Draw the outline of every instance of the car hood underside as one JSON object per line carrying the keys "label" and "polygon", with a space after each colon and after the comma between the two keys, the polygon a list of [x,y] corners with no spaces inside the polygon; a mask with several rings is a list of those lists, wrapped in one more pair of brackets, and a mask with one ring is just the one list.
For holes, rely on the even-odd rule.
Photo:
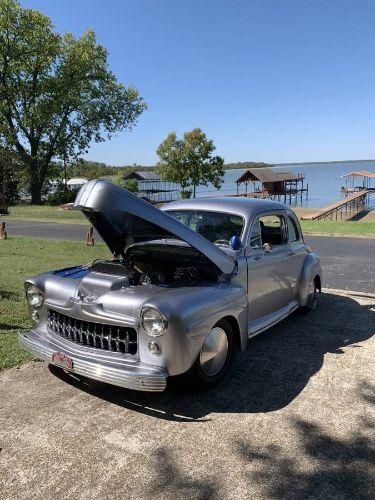
{"label": "car hood underside", "polygon": [[215,264],[222,274],[230,274],[234,271],[235,265],[234,259],[208,240],[184,225],[166,213],[134,195],[126,190],[104,180],[92,180],[85,184],[79,192],[74,204],[74,209],[80,209],[98,232],[114,255],[121,255],[129,247],[134,244],[154,240],[178,238],[197,250]]}

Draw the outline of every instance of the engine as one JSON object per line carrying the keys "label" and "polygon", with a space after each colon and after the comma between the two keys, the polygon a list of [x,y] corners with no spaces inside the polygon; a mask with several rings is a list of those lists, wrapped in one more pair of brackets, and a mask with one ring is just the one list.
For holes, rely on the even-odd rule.
{"label": "engine", "polygon": [[204,282],[216,281],[218,277],[218,273],[208,261],[201,255],[186,249],[174,249],[173,253],[163,248],[163,250],[147,248],[147,252],[143,247],[134,247],[131,252],[112,260],[99,260],[94,262],[91,267],[91,272],[109,275],[121,276],[126,282],[128,286],[155,285],[178,286],[189,286]]}

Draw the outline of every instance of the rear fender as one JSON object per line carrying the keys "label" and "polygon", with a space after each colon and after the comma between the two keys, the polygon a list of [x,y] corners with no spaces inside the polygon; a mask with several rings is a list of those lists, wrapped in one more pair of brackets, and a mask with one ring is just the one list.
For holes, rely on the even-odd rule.
{"label": "rear fender", "polygon": [[303,266],[299,283],[298,294],[298,301],[300,306],[306,306],[308,301],[309,295],[309,289],[310,283],[318,276],[321,284],[322,282],[322,270],[321,266],[320,259],[315,253],[311,252],[306,257]]}

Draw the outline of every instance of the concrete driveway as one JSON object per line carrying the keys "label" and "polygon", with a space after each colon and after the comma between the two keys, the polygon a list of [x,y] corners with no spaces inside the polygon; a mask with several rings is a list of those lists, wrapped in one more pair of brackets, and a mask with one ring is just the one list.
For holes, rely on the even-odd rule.
{"label": "concrete driveway", "polygon": [[307,316],[295,315],[250,342],[245,353],[237,354],[233,368],[225,381],[216,389],[200,394],[189,393],[185,388],[171,387],[163,394],[136,393],[78,380],[57,370],[51,372],[44,364],[34,362],[0,373],[0,490],[2,499],[92,499],[96,498],[201,499],[368,499],[373,498],[374,486],[375,371],[374,362],[375,299],[329,292],[323,294],[319,308]]}

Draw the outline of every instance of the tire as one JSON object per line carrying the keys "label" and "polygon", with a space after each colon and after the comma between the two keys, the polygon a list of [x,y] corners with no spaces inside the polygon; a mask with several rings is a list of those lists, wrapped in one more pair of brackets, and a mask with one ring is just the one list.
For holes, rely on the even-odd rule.
{"label": "tire", "polygon": [[[207,336],[203,345],[193,365],[186,373],[181,376],[181,381],[185,388],[202,390],[216,386],[226,375],[230,367],[233,354],[235,341],[233,329],[228,321],[224,319],[218,322],[212,329]],[[215,358],[209,357],[208,348],[212,340],[215,345],[216,340],[218,346],[227,346],[225,356],[221,359],[223,351],[222,348],[216,356],[216,365]]]}
{"label": "tire", "polygon": [[307,314],[314,310],[317,306],[319,298],[320,292],[320,291],[317,286],[316,282],[314,279],[313,285],[313,289],[312,293],[309,293],[309,295],[308,300],[306,305],[301,307],[300,310],[303,314]]}

